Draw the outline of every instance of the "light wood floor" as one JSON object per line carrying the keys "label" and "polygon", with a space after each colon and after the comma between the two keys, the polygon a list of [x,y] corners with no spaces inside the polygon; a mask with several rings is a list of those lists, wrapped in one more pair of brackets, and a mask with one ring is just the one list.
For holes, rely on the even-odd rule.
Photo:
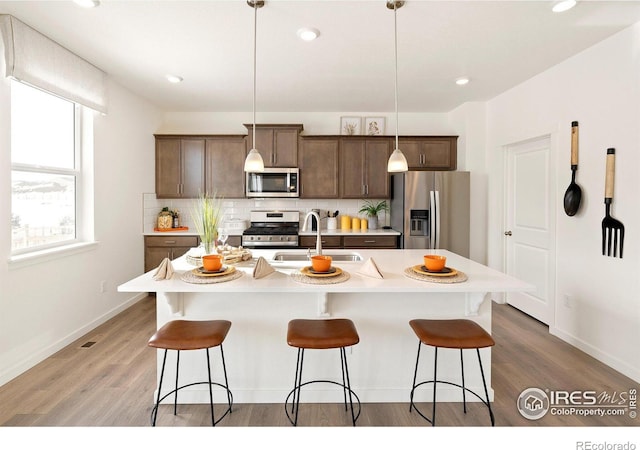
{"label": "light wood floor", "polygon": [[[155,383],[155,351],[147,347],[147,340],[155,330],[155,298],[148,297],[20,376],[0,388],[0,426],[148,426]],[[493,334],[497,344],[493,351],[492,371],[495,396],[493,407],[497,426],[639,426],[640,419],[631,419],[628,414],[620,417],[553,416],[549,414],[537,421],[530,421],[520,416],[515,402],[523,390],[530,387],[555,390],[589,390],[624,393],[632,388],[639,389],[638,384],[549,334],[547,327],[509,306],[493,304]],[[290,426],[281,404],[236,404],[232,414],[218,424],[227,427],[250,426],[259,427]],[[409,413],[408,403],[364,404],[358,426],[425,426],[429,425],[415,413]],[[438,426],[487,426],[489,422],[487,411],[480,403],[468,403],[468,413],[463,415],[461,403],[438,403]],[[350,420],[342,405],[326,404],[304,404],[300,411],[299,424],[318,426],[348,426]],[[179,405],[179,415],[174,417],[170,406],[162,406],[158,418],[160,426],[210,426],[210,413],[207,405]],[[90,348],[81,347],[85,342],[96,342]],[[429,404],[424,404],[425,411],[430,411]]]}

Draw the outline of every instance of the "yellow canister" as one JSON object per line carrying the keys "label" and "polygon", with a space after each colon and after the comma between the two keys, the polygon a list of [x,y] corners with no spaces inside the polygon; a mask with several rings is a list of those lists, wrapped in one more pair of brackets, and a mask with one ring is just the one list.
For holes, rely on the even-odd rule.
{"label": "yellow canister", "polygon": [[350,216],[346,215],[342,215],[344,216],[341,216],[341,229],[345,230],[349,230],[351,227],[351,220]]}
{"label": "yellow canister", "polygon": [[361,219],[360,224],[361,231],[362,230],[367,230],[368,228],[368,220],[366,219]]}
{"label": "yellow canister", "polygon": [[356,217],[353,217],[352,220],[352,224],[351,226],[353,230],[359,230],[361,226],[361,222],[360,218]]}

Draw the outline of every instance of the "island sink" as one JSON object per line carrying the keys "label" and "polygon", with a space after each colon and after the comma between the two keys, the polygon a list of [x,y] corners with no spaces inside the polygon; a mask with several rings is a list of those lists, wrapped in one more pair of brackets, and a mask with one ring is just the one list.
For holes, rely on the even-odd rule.
{"label": "island sink", "polygon": [[[277,252],[273,257],[273,261],[306,261],[309,259],[309,255],[305,253],[291,252]],[[355,262],[362,261],[362,256],[357,253],[334,253],[324,251],[323,255],[332,257],[333,261],[342,261]]]}

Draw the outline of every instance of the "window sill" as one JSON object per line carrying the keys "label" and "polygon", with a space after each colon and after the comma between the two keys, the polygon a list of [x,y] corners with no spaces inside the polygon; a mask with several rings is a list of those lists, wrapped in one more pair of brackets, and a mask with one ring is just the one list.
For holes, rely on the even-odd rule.
{"label": "window sill", "polygon": [[78,243],[77,243],[55,248],[32,252],[26,254],[16,255],[9,258],[8,263],[9,269],[16,269],[45,262],[96,249],[99,243],[95,241]]}

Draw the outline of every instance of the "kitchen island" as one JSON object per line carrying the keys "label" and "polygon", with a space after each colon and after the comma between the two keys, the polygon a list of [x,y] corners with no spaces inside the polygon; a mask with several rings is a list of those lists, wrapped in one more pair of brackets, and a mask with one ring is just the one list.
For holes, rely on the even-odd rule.
{"label": "kitchen island", "polygon": [[[169,320],[182,319],[198,320],[225,319],[234,323],[224,344],[230,386],[236,403],[282,403],[293,385],[297,351],[286,344],[287,321],[296,318],[316,318],[345,317],[353,320],[360,336],[360,343],[347,350],[352,386],[362,402],[408,402],[418,341],[407,323],[413,318],[470,318],[491,332],[491,309],[490,292],[533,291],[533,286],[445,250],[430,251],[447,257],[447,265],[466,275],[467,281],[456,283],[428,282],[411,278],[404,274],[405,269],[421,263],[425,250],[330,250],[324,254],[359,256],[361,261],[334,261],[334,265],[350,275],[345,282],[317,285],[298,282],[295,276],[308,262],[293,258],[307,253],[302,250],[253,250],[253,260],[235,265],[243,275],[233,281],[211,284],[195,284],[182,281],[181,273],[194,269],[183,256],[172,262],[176,272],[171,279],[155,281],[151,271],[119,286],[120,292],[156,292],[158,328]],[[315,379],[340,379],[339,351],[309,351],[305,361],[305,376]],[[206,375],[203,352],[183,352],[181,356],[180,384],[204,380]],[[311,385],[303,393],[301,402],[341,402],[343,392],[330,385]],[[459,351],[440,351],[438,363],[438,378],[460,380]],[[482,383],[474,351],[465,356],[465,381],[471,389],[482,391]],[[181,392],[180,401],[186,403],[208,403],[207,386],[194,386],[194,390]],[[262,255],[277,271],[263,278],[254,279],[252,274],[256,259]],[[442,401],[462,401],[460,390],[446,385],[438,385],[438,398]],[[373,259],[383,275],[383,279],[357,274],[369,258]],[[432,349],[424,349],[420,369],[432,374]],[[489,387],[491,378],[491,350],[481,351]],[[213,351],[213,373],[221,374],[217,351]],[[175,365],[175,354],[168,357],[169,380]],[[289,261],[273,261],[276,253],[287,253]],[[424,388],[415,398],[430,398],[429,388]]]}

